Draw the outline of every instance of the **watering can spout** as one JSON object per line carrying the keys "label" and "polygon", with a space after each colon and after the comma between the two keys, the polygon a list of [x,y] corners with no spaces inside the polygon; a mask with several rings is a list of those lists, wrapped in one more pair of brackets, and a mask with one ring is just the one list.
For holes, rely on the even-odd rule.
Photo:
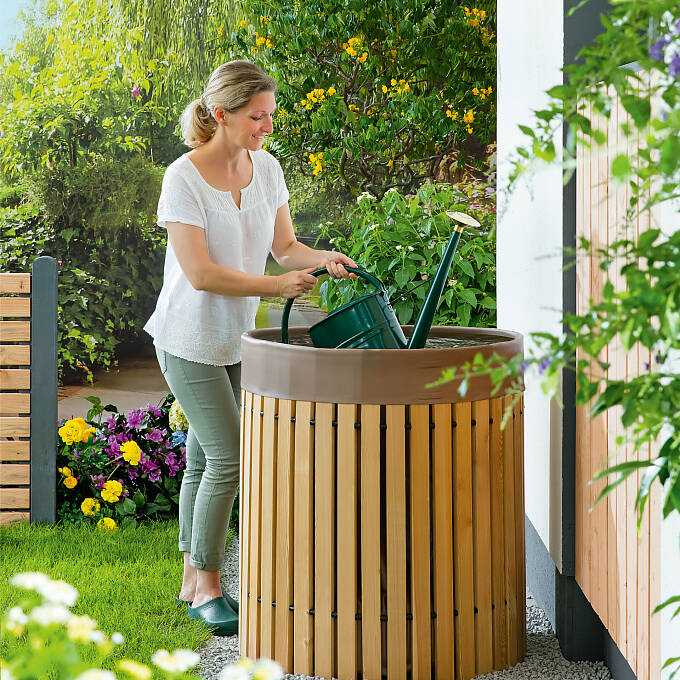
{"label": "watering can spout", "polygon": [[446,247],[441,261],[430,286],[422,308],[416,320],[411,334],[407,343],[407,349],[419,349],[424,347],[432,325],[439,301],[445,287],[448,275],[462,232],[466,225],[475,226],[481,226],[478,221],[463,213],[447,211],[446,215],[456,222],[455,227]]}

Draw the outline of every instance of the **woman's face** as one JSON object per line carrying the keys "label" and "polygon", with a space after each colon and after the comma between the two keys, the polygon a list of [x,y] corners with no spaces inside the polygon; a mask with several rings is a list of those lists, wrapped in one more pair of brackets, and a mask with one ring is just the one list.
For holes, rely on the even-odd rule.
{"label": "woman's face", "polygon": [[227,130],[233,141],[248,150],[255,151],[261,148],[266,136],[273,131],[273,117],[276,107],[274,92],[262,92],[253,96],[246,105],[234,113],[227,115],[224,120]]}

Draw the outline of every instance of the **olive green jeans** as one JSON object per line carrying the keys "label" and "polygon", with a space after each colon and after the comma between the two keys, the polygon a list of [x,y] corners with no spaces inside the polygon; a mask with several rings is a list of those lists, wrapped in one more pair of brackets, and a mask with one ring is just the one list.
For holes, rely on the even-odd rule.
{"label": "olive green jeans", "polygon": [[197,569],[216,571],[220,569],[224,555],[229,518],[239,482],[240,377],[242,365],[214,366],[188,361],[156,347],[160,368],[171,391],[179,402],[189,424],[186,446],[186,467],[184,471],[179,498],[179,551],[190,552],[190,564]]}

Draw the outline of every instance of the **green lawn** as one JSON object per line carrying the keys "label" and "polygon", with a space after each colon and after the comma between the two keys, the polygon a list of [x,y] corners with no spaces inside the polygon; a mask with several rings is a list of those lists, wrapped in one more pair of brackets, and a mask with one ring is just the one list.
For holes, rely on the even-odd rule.
{"label": "green lawn", "polygon": [[[52,578],[65,580],[78,590],[79,597],[72,611],[77,614],[86,614],[99,622],[99,628],[109,635],[118,630],[126,640],[114,651],[104,667],[111,669],[118,658],[130,658],[148,664],[153,653],[160,648],[171,650],[182,648],[196,650],[212,635],[202,624],[188,620],[184,611],[173,600],[179,590],[182,574],[181,556],[177,549],[178,522],[170,521],[146,524],[135,528],[119,529],[113,532],[102,532],[90,526],[48,526],[23,523],[0,528],[0,614],[21,600],[21,591],[9,584],[10,577],[19,572],[42,571]],[[231,542],[232,533],[230,529],[227,545]],[[0,659],[4,648],[0,642]]]}

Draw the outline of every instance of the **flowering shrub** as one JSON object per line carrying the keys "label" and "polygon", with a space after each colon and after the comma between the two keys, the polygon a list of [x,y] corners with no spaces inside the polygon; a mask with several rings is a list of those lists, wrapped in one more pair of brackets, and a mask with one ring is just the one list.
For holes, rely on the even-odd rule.
{"label": "flowering shrub", "polygon": [[[440,262],[454,223],[443,213],[448,210],[469,212],[483,224],[480,231],[468,227],[464,231],[450,271],[450,278],[435,317],[435,324],[486,327],[495,325],[496,317],[495,284],[495,213],[493,207],[493,192],[488,193],[482,186],[470,189],[471,196],[456,187],[426,183],[413,195],[404,196],[392,188],[380,201],[366,192],[357,199],[358,205],[349,218],[350,234],[334,234],[333,245],[354,259],[360,268],[373,274],[385,284],[400,323],[407,324],[414,321],[420,310],[427,291],[428,281],[434,274]],[[334,308],[350,300],[355,295],[354,288],[364,283],[337,282],[328,278],[321,285],[320,305],[326,308]],[[330,235],[331,229],[322,225],[322,235]]]}
{"label": "flowering shrub", "polygon": [[[77,590],[64,581],[54,581],[41,572],[26,572],[12,576],[11,584],[25,592],[20,601],[6,612],[0,623],[0,677],[4,680],[32,680],[49,677],[53,680],[115,680],[119,678],[139,680],[164,679],[183,680],[195,677],[190,671],[200,660],[199,655],[188,649],[178,649],[171,653],[161,648],[152,657],[152,667],[134,660],[124,658],[115,662],[115,672],[91,666],[113,665],[108,659],[114,650],[124,643],[122,635],[114,632],[110,637],[98,628],[97,621],[86,615],[75,615],[70,610],[78,598]],[[84,660],[86,656],[95,659],[89,663]]]}
{"label": "flowering shrub", "polygon": [[278,111],[270,144],[280,158],[296,158],[300,171],[317,179],[342,183],[356,195],[366,190],[380,198],[390,186],[409,192],[426,177],[435,178],[441,160],[455,150],[465,149],[465,155],[476,157],[495,136],[495,102],[492,96],[496,75],[495,2],[480,0],[470,6],[436,0],[401,0],[377,11],[373,5],[352,0],[321,0],[312,4],[289,0],[257,0],[249,6],[249,19],[213,39],[218,55],[225,60],[237,58],[253,59],[278,81]]}
{"label": "flowering shrub", "polygon": [[[127,525],[148,518],[165,519],[176,515],[182,472],[185,466],[186,419],[171,394],[160,407],[150,405],[121,415],[114,406],[103,407],[97,397],[87,398],[93,405],[86,420],[81,417],[60,423],[58,450],[58,519],[71,522],[93,522],[103,529],[115,529],[118,524]],[[98,416],[98,423],[88,420]],[[104,413],[109,416],[101,423]]]}

